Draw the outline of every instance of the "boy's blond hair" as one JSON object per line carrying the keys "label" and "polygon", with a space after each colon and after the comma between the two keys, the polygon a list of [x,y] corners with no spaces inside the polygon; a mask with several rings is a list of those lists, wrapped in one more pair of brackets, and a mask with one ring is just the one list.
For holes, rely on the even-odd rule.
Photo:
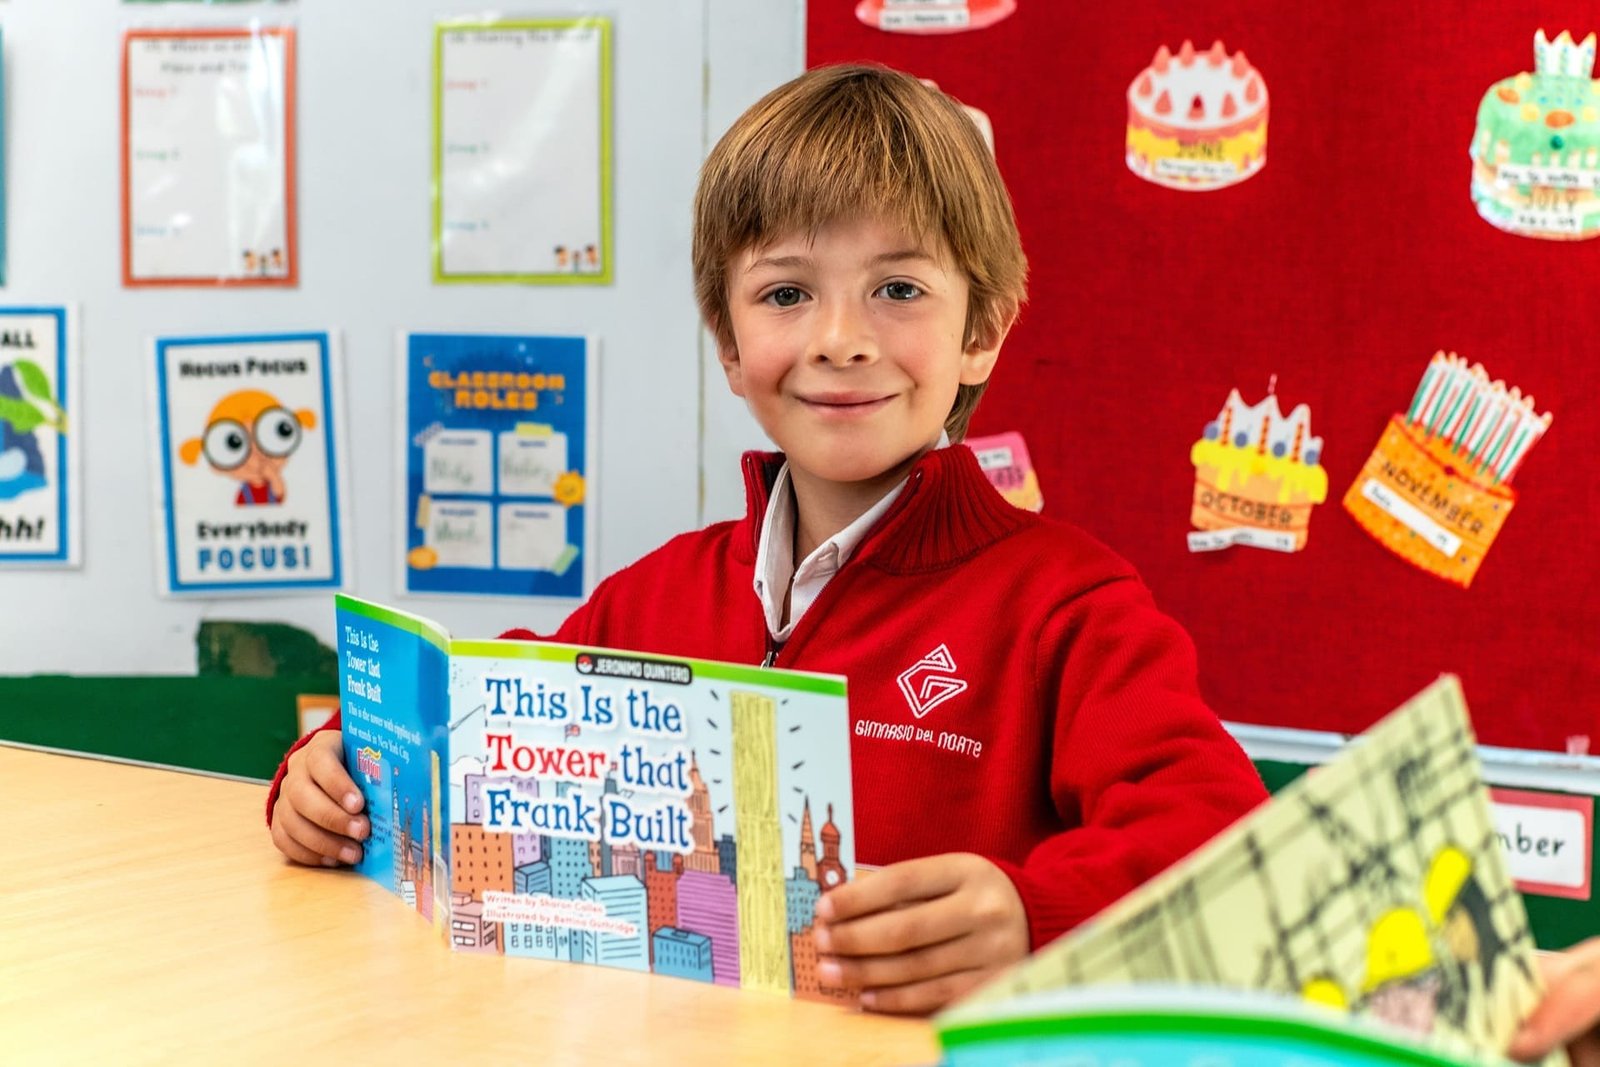
{"label": "boy's blond hair", "polygon": [[[872,215],[897,223],[918,240],[940,239],[970,283],[964,340],[998,344],[1024,299],[1027,267],[1008,194],[991,154],[976,126],[953,99],[913,77],[878,66],[842,65],[816,68],[769,93],[738,118],[705,160],[694,208],[693,266],[698,304],[705,321],[722,345],[733,345],[728,304],[728,270],[737,255],[796,233],[812,233],[836,219]],[[945,426],[952,441],[960,441],[987,383],[961,385]]]}

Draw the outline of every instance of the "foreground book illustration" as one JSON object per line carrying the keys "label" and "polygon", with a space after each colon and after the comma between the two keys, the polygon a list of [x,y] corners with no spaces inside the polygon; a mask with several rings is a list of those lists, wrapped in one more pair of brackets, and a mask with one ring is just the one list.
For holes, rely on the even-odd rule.
{"label": "foreground book illustration", "polygon": [[[1459,680],[1447,675],[1348,745],[1333,761],[1298,780],[1185,860],[955,1005],[936,1021],[952,1067],[1007,1062],[1005,1056],[1087,1056],[1105,1039],[1107,1013],[1146,1017],[1151,1028],[1187,1039],[1145,1059],[1122,1047],[1127,1063],[1184,1063],[1231,1032],[1237,1039],[1237,1064],[1279,1062],[1287,1046],[1258,1059],[1252,1051],[1262,1033],[1295,1032],[1294,1054],[1314,1063],[1451,1063],[1499,1056],[1541,994],[1524,906],[1504,866]],[[1148,1003],[1151,983],[1164,987],[1158,1003]]]}
{"label": "foreground book illustration", "polygon": [[434,923],[455,950],[592,963],[845,1002],[851,994],[819,983],[812,927],[816,900],[855,871],[846,686],[840,677],[538,642],[455,640],[429,620],[341,594],[337,599],[345,760],[366,800],[373,831],[358,871],[384,884]]}

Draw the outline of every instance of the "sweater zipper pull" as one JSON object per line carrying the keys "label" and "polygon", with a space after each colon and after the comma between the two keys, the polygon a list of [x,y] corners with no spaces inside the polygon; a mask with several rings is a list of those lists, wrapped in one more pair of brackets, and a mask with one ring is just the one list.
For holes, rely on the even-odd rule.
{"label": "sweater zipper pull", "polygon": [[767,652],[761,664],[763,668],[771,667],[775,660],[777,653],[777,649],[769,645]]}

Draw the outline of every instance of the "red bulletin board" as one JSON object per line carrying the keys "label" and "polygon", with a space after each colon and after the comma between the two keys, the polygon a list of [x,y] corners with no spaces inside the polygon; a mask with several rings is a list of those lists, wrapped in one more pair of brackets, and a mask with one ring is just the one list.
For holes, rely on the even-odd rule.
{"label": "red bulletin board", "polygon": [[[1021,431],[1037,466],[1047,514],[1076,522],[1124,554],[1196,640],[1207,697],[1225,720],[1353,733],[1445,671],[1461,674],[1483,744],[1566,751],[1569,737],[1600,735],[1600,240],[1542,241],[1500,232],[1478,217],[1469,193],[1469,151],[1479,103],[1492,84],[1533,67],[1533,34],[1600,30],[1600,10],[1591,3],[1300,5],[1258,2],[1076,4],[1062,0],[1020,0],[1014,15],[980,32],[917,36],[876,31],[855,18],[856,0],[810,0],[808,62],[879,61],[929,79],[989,116],[1031,264],[1030,301],[1004,352],[971,432]],[[1339,503],[1394,413],[1403,413],[1433,352],[1455,351],[1532,394],[1555,422],[1514,478],[1520,500],[1467,590],[1404,563],[1362,530]],[[1312,433],[1323,438],[1329,498],[1313,510],[1306,549],[1293,555],[1244,547],[1192,555],[1185,544],[1195,477],[1189,450],[1235,386],[1254,404],[1275,374],[1282,409],[1309,403]],[[1271,91],[1266,167],[1243,184],[1204,193],[1165,189],[1134,176],[1124,162],[1129,85],[1163,43],[1176,53],[1185,39],[1245,51]]]}

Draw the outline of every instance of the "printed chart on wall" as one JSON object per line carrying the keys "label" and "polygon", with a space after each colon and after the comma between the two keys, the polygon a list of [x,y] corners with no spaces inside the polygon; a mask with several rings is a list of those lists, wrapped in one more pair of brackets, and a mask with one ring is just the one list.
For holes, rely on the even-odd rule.
{"label": "printed chart on wall", "polygon": [[77,564],[80,524],[78,512],[79,486],[78,366],[76,356],[76,330],[73,317],[65,307],[0,307],[0,566],[17,564],[71,566]]}
{"label": "printed chart on wall", "polygon": [[435,58],[433,271],[436,282],[519,282],[549,284],[609,284],[612,280],[611,155],[611,21],[603,18],[443,23],[436,26]]}
{"label": "printed chart on wall", "polygon": [[295,31],[285,28],[213,29],[130,31],[125,39],[123,101],[123,279],[126,286],[181,285],[294,286],[297,280],[294,162]]}
{"label": "printed chart on wall", "polygon": [[582,337],[416,334],[401,337],[405,373],[401,406],[406,415],[402,453],[402,587],[407,593],[582,598],[592,579],[596,529],[593,514],[595,396],[594,342]]}
{"label": "printed chart on wall", "polygon": [[155,344],[159,511],[164,533],[159,539],[167,592],[178,594],[299,592],[342,586],[342,444],[337,365],[329,333],[317,333],[156,339]]}

